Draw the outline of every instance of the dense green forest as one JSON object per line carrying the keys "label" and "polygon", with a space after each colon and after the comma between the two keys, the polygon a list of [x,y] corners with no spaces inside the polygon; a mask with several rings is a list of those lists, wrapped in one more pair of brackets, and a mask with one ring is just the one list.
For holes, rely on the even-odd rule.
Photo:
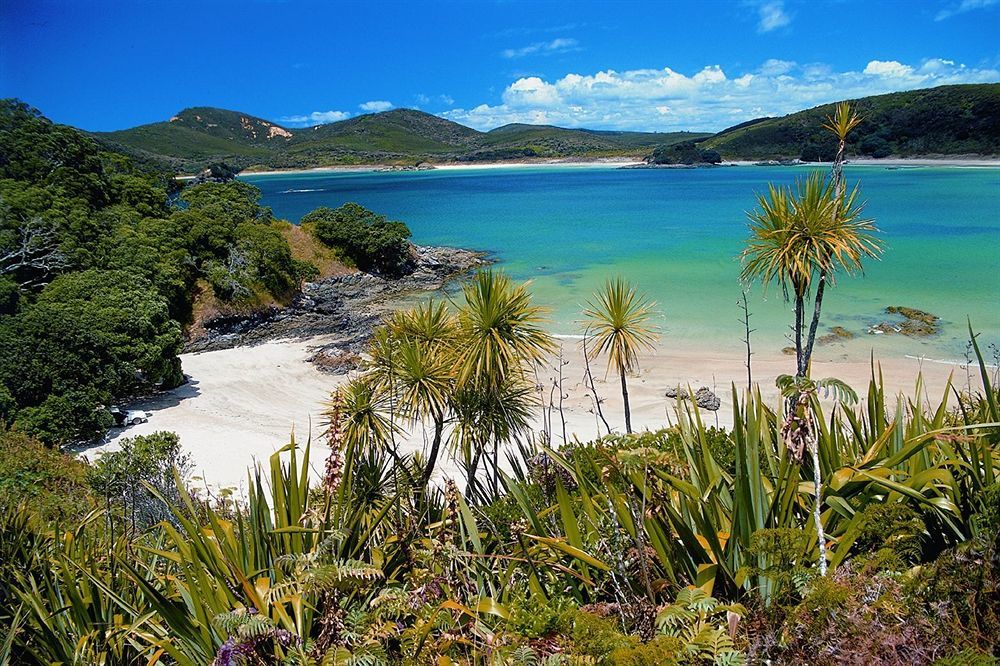
{"label": "dense green forest", "polygon": [[[291,129],[242,113],[205,107],[186,109],[168,121],[93,135],[102,143],[131,156],[135,162],[169,170],[194,172],[212,162],[225,161],[241,168],[290,168],[345,164],[416,164],[422,161],[486,161],[546,158],[621,156],[646,157],[655,164],[712,162],[717,155],[726,160],[777,159],[832,160],[829,143],[824,140],[822,122],[835,105],[829,104],[779,118],[765,118],[743,123],[715,134],[691,132],[656,133],[603,131],[511,124],[484,133],[420,111],[401,109],[367,115],[309,128]],[[995,155],[1000,153],[1000,84],[968,84],[880,95],[854,101],[864,120],[851,137],[848,154],[876,157],[931,155]],[[695,145],[710,158],[690,152]]]}
{"label": "dense green forest", "polygon": [[[826,120],[835,168],[757,196],[742,257],[743,279],[782,284],[794,304],[795,374],[779,376],[773,402],[753,382],[731,388],[731,429],[708,426],[693,400],[675,399],[668,428],[632,433],[626,381],[656,337],[652,305],[625,279],[608,280],[583,310],[585,357],[620,376],[625,423],[608,424],[594,389],[598,437],[555,447],[555,415],[536,433],[530,415],[539,405],[534,367],[557,348],[529,288],[495,269],[477,272],[452,296],[394,312],[370,339],[362,368],[329,397],[322,443],[294,438],[251,470],[244,492],[208,488],[194,477],[177,435],[165,432],[130,438],[91,464],[50,446],[100,428],[97,403],[130,391],[176,383],[179,334],[200,288],[237,300],[280,299],[309,269],[296,263],[283,230],[244,183],[202,183],[177,192],[160,175],[140,171],[74,130],[52,124],[24,105],[8,100],[0,117],[0,200],[5,311],[0,320],[0,374],[5,392],[0,415],[0,664],[233,666],[396,664],[598,666],[776,664],[990,666],[1000,650],[1000,392],[969,325],[969,348],[979,377],[929,397],[918,377],[913,396],[888,394],[876,364],[863,394],[835,378],[811,378],[809,362],[826,286],[878,259],[884,246],[842,169],[849,135],[863,122],[846,103]],[[310,213],[309,232],[349,260],[389,272],[398,268],[409,230],[358,205]],[[400,445],[404,430],[425,428],[428,448],[407,454]],[[466,482],[435,481],[434,470],[444,457],[454,461]]]}
{"label": "dense green forest", "polygon": [[[128,157],[109,151],[78,130],[54,124],[22,103],[8,99],[0,104],[0,424],[11,425],[52,446],[88,440],[102,434],[111,423],[109,405],[153,390],[171,388],[183,381],[178,355],[183,343],[183,330],[192,323],[194,304],[213,311],[238,313],[290,302],[303,280],[317,276],[319,268],[294,253],[288,241],[292,227],[258,204],[259,190],[239,181],[200,183],[181,188],[168,174],[135,166]],[[402,271],[410,249],[406,225],[384,221],[374,227],[356,224],[350,215],[339,222],[350,226],[351,234],[337,233],[337,223],[321,226],[330,247],[343,262],[373,270]],[[374,214],[359,207],[355,214],[370,219]],[[391,244],[395,255],[384,251],[385,244]]]}
{"label": "dense green forest", "polygon": [[[1000,84],[969,84],[947,86],[868,97],[852,101],[863,120],[852,134],[848,146],[848,154],[872,157],[938,155],[1000,155]],[[724,159],[802,159],[808,161],[832,161],[834,148],[824,135],[823,122],[833,111],[835,104],[828,104],[779,118],[759,120],[729,128],[699,143],[701,148],[718,151]]]}

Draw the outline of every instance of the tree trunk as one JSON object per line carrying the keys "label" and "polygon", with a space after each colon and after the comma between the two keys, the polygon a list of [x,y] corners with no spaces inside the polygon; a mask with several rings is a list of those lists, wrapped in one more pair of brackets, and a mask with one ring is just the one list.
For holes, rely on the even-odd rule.
{"label": "tree trunk", "polygon": [[624,406],[626,430],[628,434],[632,433],[629,401],[626,380],[626,375],[623,369],[620,373],[621,384]]}
{"label": "tree trunk", "polygon": [[818,452],[818,438],[813,435],[810,448],[812,454],[814,482],[814,493],[815,497],[814,508],[814,517],[817,535],[819,550],[819,567],[821,576],[825,576],[827,568],[825,534],[821,519],[821,505],[822,485],[820,464]]}
{"label": "tree trunk", "polygon": [[816,293],[814,306],[814,310],[803,355],[801,371],[801,376],[804,376],[808,370],[814,345],[821,314],[821,310],[825,287],[827,274],[825,269],[820,271],[819,282]]}
{"label": "tree trunk", "polygon": [[803,357],[802,338],[803,321],[804,313],[804,297],[801,293],[801,289],[796,284],[795,307],[795,333],[796,365],[796,377],[805,377],[802,361]]}
{"label": "tree trunk", "polygon": [[421,488],[426,488],[430,481],[435,465],[441,442],[443,430],[443,418],[437,417],[434,421],[435,430],[431,448],[421,481]]}
{"label": "tree trunk", "polygon": [[476,473],[478,468],[479,462],[482,452],[482,446],[476,446],[476,450],[473,456],[468,472],[466,497],[474,497],[474,491],[478,484],[476,477]]}

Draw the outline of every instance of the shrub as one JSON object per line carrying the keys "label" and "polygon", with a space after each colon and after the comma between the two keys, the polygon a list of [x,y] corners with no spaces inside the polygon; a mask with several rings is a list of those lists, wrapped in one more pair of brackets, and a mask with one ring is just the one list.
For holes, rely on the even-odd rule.
{"label": "shrub", "polygon": [[682,640],[678,638],[660,635],[655,637],[650,642],[630,647],[618,648],[612,651],[607,661],[614,666],[645,666],[655,664],[659,666],[670,666],[681,663],[678,658],[683,655],[684,644]]}
{"label": "shrub", "polygon": [[925,525],[915,510],[904,504],[896,502],[885,504],[871,504],[863,510],[860,529],[854,544],[854,552],[865,554],[873,554],[886,548],[896,555],[901,562],[911,564],[919,562],[922,551],[922,541]]}
{"label": "shrub", "polygon": [[355,203],[347,203],[335,210],[325,207],[314,210],[302,218],[301,223],[312,229],[317,238],[325,244],[342,250],[360,269],[395,276],[402,275],[413,267],[409,239],[412,233],[404,223],[390,220]]}
{"label": "shrub", "polygon": [[89,482],[96,492],[125,509],[126,517],[130,523],[142,529],[163,520],[172,518],[172,513],[164,500],[171,506],[180,506],[180,497],[176,483],[175,472],[182,480],[190,469],[189,456],[181,453],[179,438],[175,433],[160,431],[149,435],[122,439],[118,451],[104,453],[98,458],[89,475]]}
{"label": "shrub", "polygon": [[88,468],[86,464],[69,455],[45,447],[43,443],[22,433],[9,431],[0,432],[0,513],[10,513],[21,502],[43,521],[51,519],[68,519],[86,512],[92,504],[86,478]]}
{"label": "shrub", "polygon": [[593,657],[601,664],[608,663],[607,658],[615,651],[635,649],[640,643],[638,637],[625,635],[619,631],[611,619],[601,617],[587,612],[580,611],[575,614],[571,632],[573,653],[579,655]]}
{"label": "shrub", "polygon": [[807,545],[807,540],[804,532],[796,528],[757,529],[751,536],[747,554],[756,561],[755,565],[747,566],[747,573],[766,579],[766,586],[762,585],[760,591],[767,605],[776,603],[780,605],[791,603],[801,591],[801,584],[805,582],[809,574],[809,568],[804,565],[803,558]]}

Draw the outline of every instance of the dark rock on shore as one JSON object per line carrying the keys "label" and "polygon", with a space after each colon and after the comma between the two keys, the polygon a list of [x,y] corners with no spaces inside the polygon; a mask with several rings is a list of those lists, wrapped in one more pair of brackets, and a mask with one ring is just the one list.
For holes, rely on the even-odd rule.
{"label": "dark rock on shore", "polygon": [[483,253],[453,248],[429,247],[415,247],[415,267],[411,273],[397,279],[361,272],[337,276],[305,285],[302,291],[290,306],[282,308],[273,307],[246,317],[225,317],[204,322],[206,334],[186,343],[185,352],[210,351],[258,344],[277,339],[300,339],[324,335],[336,335],[336,340],[317,349],[310,359],[320,367],[336,372],[342,372],[357,366],[360,361],[359,355],[375,327],[409,295],[439,290],[450,280],[490,263]]}
{"label": "dark rock on shore", "polygon": [[[699,408],[711,411],[716,411],[720,408],[721,402],[720,398],[712,391],[708,388],[703,386],[698,389],[694,392],[694,399],[695,403]],[[680,387],[672,387],[665,390],[665,396],[669,398],[679,398],[683,400],[690,399],[689,393],[687,389]]]}

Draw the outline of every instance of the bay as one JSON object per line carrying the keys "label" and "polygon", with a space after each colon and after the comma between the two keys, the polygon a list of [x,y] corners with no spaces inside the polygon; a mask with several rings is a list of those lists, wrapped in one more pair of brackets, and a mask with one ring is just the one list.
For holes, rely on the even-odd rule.
{"label": "bay", "polygon": [[[580,312],[595,289],[610,276],[621,275],[637,283],[657,304],[664,346],[735,349],[741,346],[739,255],[747,234],[746,213],[769,182],[788,184],[816,167],[723,167],[711,169],[626,170],[603,166],[546,166],[409,172],[319,172],[248,176],[243,178],[261,189],[263,202],[278,216],[296,222],[311,209],[352,201],[408,224],[417,244],[458,246],[491,252],[504,270],[519,280],[531,280],[535,299],[549,308],[554,333],[580,334]],[[944,360],[961,360],[966,352],[966,318],[970,317],[984,347],[1000,344],[1000,169],[949,167],[890,168],[864,165],[845,169],[850,183],[861,182],[867,215],[875,219],[887,248],[881,261],[868,261],[864,276],[839,276],[825,299],[823,330],[839,325],[858,335],[854,341],[829,346],[825,354],[856,358],[870,354],[912,355]],[[791,312],[779,288],[752,286],[748,294],[754,343],[761,352],[776,352],[787,345]],[[892,304],[925,310],[943,318],[942,334],[928,339],[867,335],[867,327],[886,318],[882,310]]]}

